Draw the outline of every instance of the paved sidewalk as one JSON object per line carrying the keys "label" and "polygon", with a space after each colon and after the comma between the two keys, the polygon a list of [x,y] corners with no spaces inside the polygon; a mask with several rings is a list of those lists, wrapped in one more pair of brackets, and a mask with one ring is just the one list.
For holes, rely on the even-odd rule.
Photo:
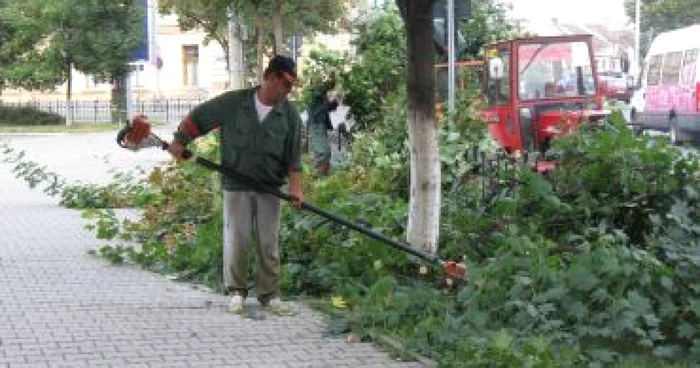
{"label": "paved sidewalk", "polygon": [[[349,344],[344,340],[325,336],[324,316],[302,307],[299,315],[292,317],[269,317],[257,321],[226,313],[227,298],[166,280],[163,276],[130,267],[111,266],[105,261],[85,253],[100,242],[83,229],[84,222],[79,212],[59,207],[56,199],[46,196],[38,190],[31,190],[11,173],[7,164],[0,164],[0,367],[286,367],[418,367],[417,363],[398,363],[372,345],[361,343]],[[146,166],[157,164],[168,158],[156,150],[136,154],[119,150],[113,142],[113,134],[92,134],[76,136],[0,137],[0,141],[9,141],[14,148],[26,151],[29,159],[46,165],[66,178],[91,182],[103,182],[110,176],[109,167],[127,168],[133,166],[135,159]]]}

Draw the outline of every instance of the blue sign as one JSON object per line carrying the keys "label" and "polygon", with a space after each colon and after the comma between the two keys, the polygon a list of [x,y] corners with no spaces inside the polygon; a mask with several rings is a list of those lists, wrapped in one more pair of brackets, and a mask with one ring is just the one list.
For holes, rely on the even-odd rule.
{"label": "blue sign", "polygon": [[132,54],[131,61],[134,63],[151,63],[153,56],[153,51],[154,37],[155,13],[152,11],[151,0],[138,0],[133,3],[139,7],[141,18],[141,24],[142,30],[141,41],[139,45]]}

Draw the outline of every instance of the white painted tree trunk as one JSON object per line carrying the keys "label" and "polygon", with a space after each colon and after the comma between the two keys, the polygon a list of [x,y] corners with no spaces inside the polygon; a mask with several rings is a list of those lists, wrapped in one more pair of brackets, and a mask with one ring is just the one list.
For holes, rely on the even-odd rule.
{"label": "white painted tree trunk", "polygon": [[433,254],[437,252],[438,247],[441,201],[441,170],[439,158],[438,135],[439,129],[435,118],[434,77],[434,62],[432,10],[433,0],[398,0],[406,27],[408,62],[408,121],[410,152],[410,200],[409,204],[408,241],[412,246],[423,252]]}
{"label": "white painted tree trunk", "polygon": [[437,129],[434,117],[430,116],[423,116],[415,111],[409,111],[409,135],[411,168],[410,179],[410,192],[408,234],[408,242],[423,252],[434,254],[438,247],[441,201],[441,168],[439,162],[439,155]]}

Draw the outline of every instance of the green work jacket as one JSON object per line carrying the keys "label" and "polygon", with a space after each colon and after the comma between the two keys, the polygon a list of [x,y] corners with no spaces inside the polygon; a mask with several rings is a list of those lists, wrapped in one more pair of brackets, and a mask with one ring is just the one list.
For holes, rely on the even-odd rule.
{"label": "green work jacket", "polygon": [[[216,128],[221,128],[221,156],[222,164],[265,185],[279,187],[284,184],[289,171],[302,171],[301,154],[301,120],[296,108],[287,100],[275,105],[261,123],[258,118],[255,106],[255,88],[227,92],[199,105],[192,110],[189,116],[202,135]],[[222,183],[225,190],[234,191],[254,189],[222,175]]]}

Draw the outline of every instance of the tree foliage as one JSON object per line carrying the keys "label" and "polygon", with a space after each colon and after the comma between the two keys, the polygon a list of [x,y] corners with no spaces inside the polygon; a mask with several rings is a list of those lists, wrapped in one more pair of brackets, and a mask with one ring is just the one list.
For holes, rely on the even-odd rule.
{"label": "tree foliage", "polygon": [[407,63],[405,33],[402,20],[395,6],[391,4],[365,18],[358,19],[353,25],[353,29],[357,36],[353,42],[356,49],[356,60],[350,63],[351,67],[342,77],[343,81],[342,85],[344,96],[344,103],[350,107],[349,115],[354,119],[353,129],[358,131],[366,129],[381,120],[381,106],[389,95],[405,84]]}
{"label": "tree foliage", "polygon": [[[407,59],[406,48],[406,36],[402,19],[394,2],[387,2],[384,7],[350,24],[356,36],[353,41],[357,60],[349,64],[353,66],[344,76],[343,91],[345,95],[344,103],[350,107],[350,114],[355,121],[354,130],[362,130],[371,126],[382,119],[382,111],[380,107],[389,95],[405,84]],[[478,59],[482,45],[513,36],[514,28],[506,19],[505,8],[498,2],[490,0],[481,2],[473,1],[472,17],[458,24],[465,41],[460,59]]]}
{"label": "tree foliage", "polygon": [[[159,12],[167,14],[177,14],[180,27],[184,30],[200,29],[206,33],[207,37],[206,41],[215,40],[222,48],[228,57],[228,17],[233,12],[247,36],[244,40],[245,49],[254,52],[246,52],[247,62],[249,68],[255,69],[260,59],[256,53],[261,52],[266,53],[274,48],[274,43],[272,21],[277,0],[164,0],[159,3]],[[338,24],[344,23],[347,10],[346,1],[328,0],[296,0],[285,1],[280,4],[283,37],[299,34],[309,36],[319,32],[335,32]],[[256,47],[259,39],[264,47],[259,52]]]}
{"label": "tree foliage", "polygon": [[63,72],[60,63],[56,58],[55,52],[43,52],[40,47],[45,47],[48,31],[39,17],[42,11],[42,7],[39,1],[17,1],[7,0],[2,3],[0,9],[0,21],[2,25],[2,48],[0,48],[0,58],[2,62],[0,66],[0,71],[4,84],[32,89],[45,89],[52,88],[63,80]]}
{"label": "tree foliage", "polygon": [[[641,48],[643,52],[639,54],[644,55],[654,37],[660,33],[696,24],[700,18],[700,0],[641,0]],[[636,16],[635,0],[625,0],[624,4],[626,13],[633,21]]]}
{"label": "tree foliage", "polygon": [[1,66],[2,74],[8,84],[29,89],[50,89],[67,80],[71,68],[111,82],[123,77],[128,73],[131,54],[141,42],[141,10],[131,2],[113,1],[105,2],[97,0],[7,0],[0,10],[0,21],[7,27],[7,41],[0,52],[6,62]]}
{"label": "tree foliage", "polygon": [[515,33],[515,28],[513,24],[507,20],[506,7],[502,2],[491,0],[486,1],[471,1],[472,7],[471,18],[465,21],[460,22],[456,25],[462,33],[465,42],[462,48],[462,54],[458,56],[461,59],[472,59],[478,57],[481,52],[481,48],[486,44],[497,41],[504,40],[514,37]]}

